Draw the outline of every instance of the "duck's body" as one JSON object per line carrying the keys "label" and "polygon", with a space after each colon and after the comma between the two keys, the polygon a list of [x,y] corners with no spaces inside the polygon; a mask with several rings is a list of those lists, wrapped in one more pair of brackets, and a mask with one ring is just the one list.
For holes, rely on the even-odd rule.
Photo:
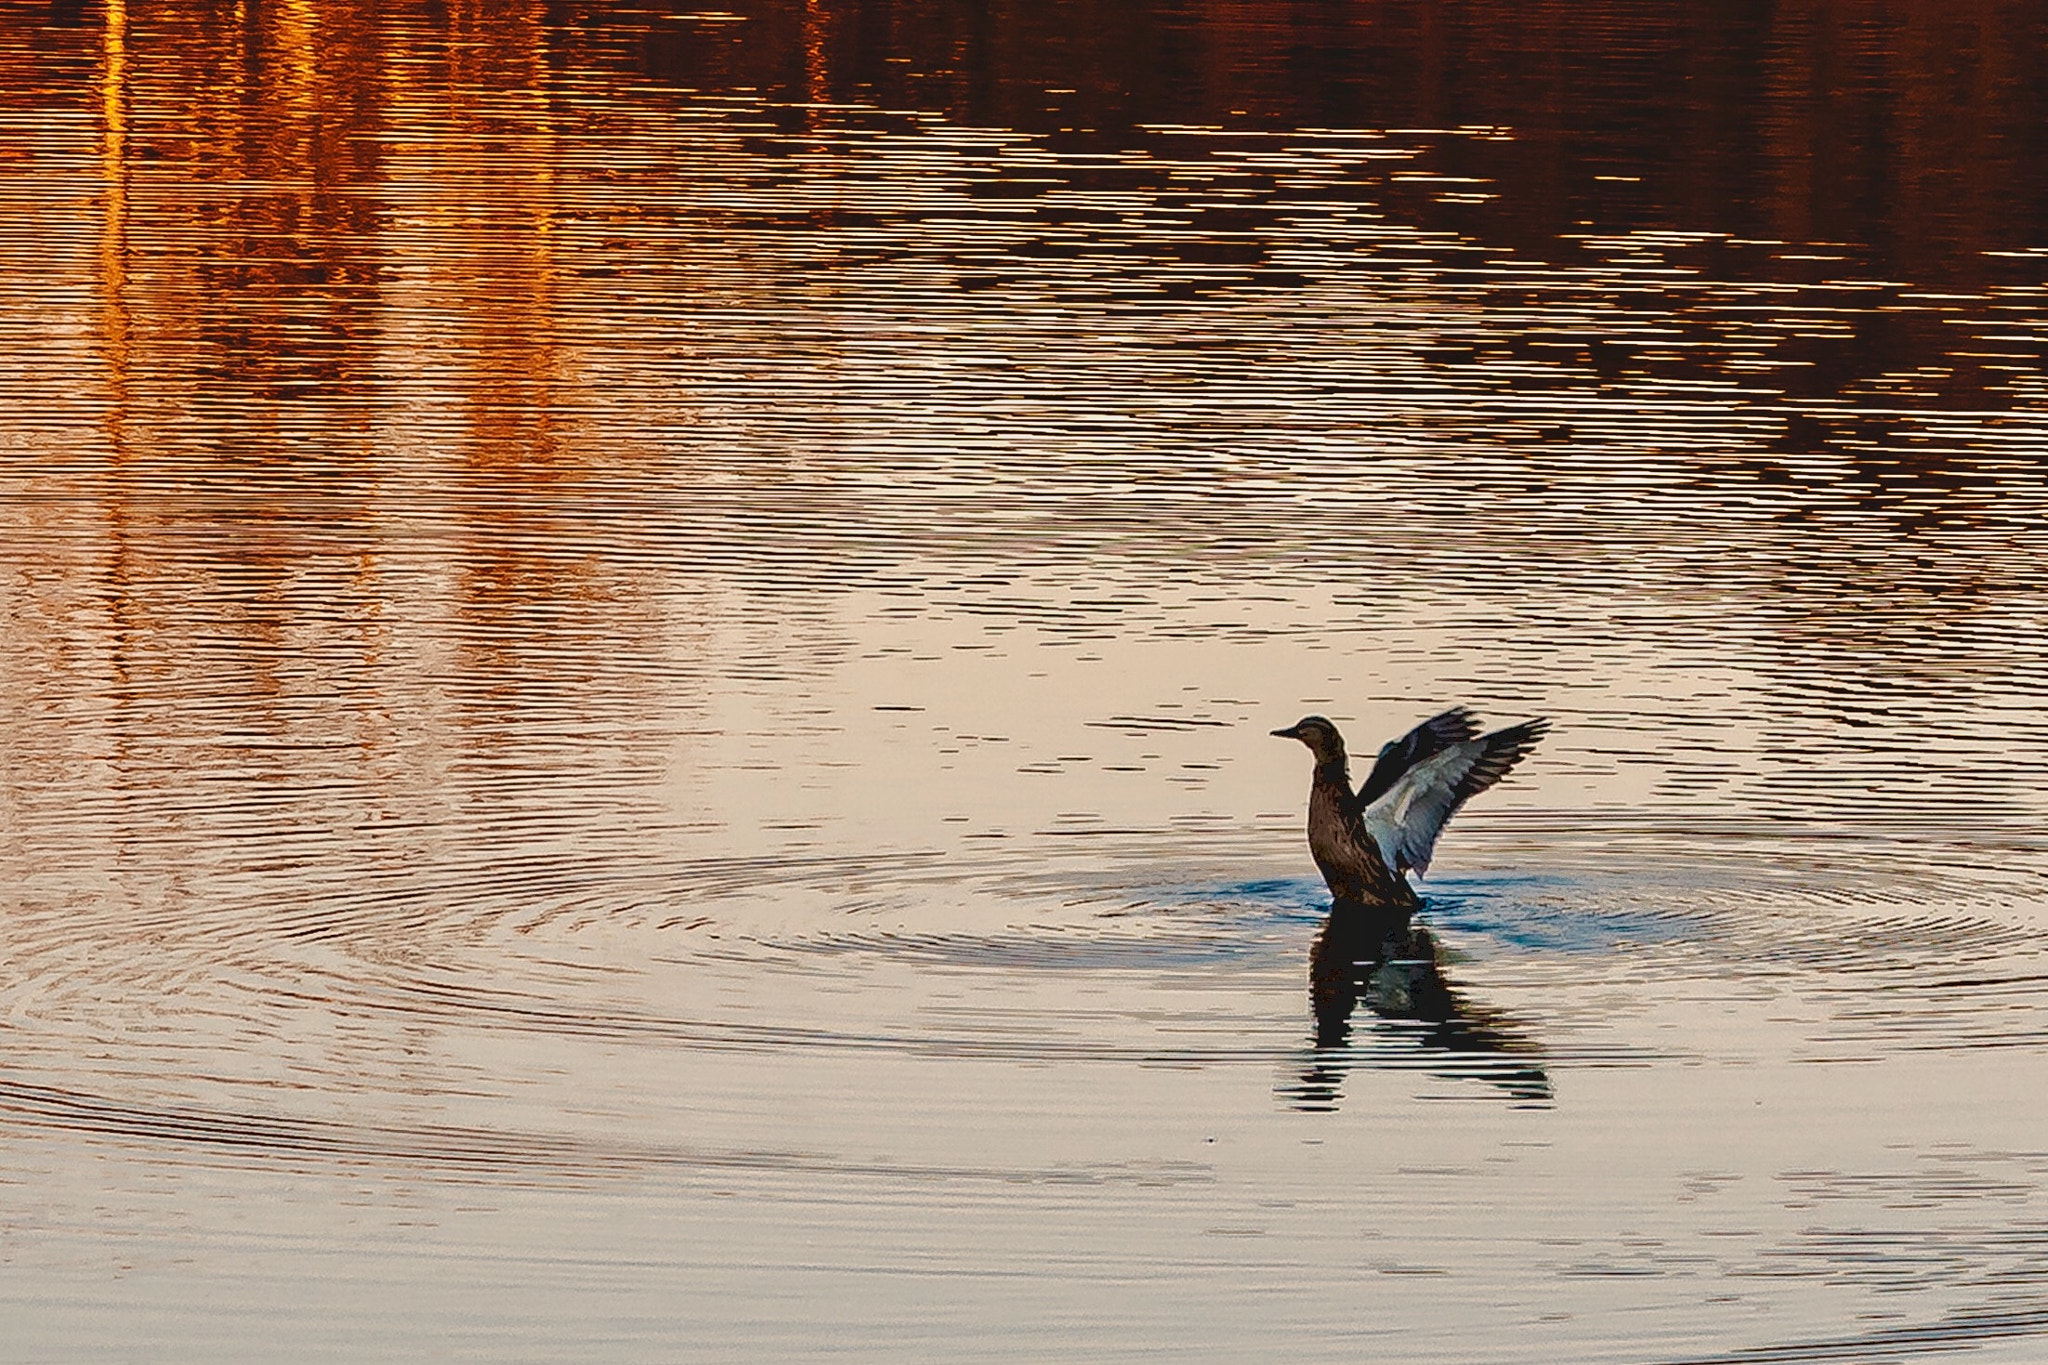
{"label": "duck's body", "polygon": [[1481,736],[1472,713],[1460,706],[1430,719],[1382,748],[1365,783],[1353,792],[1343,739],[1333,723],[1314,715],[1273,734],[1302,741],[1317,759],[1308,802],[1307,833],[1312,856],[1336,900],[1404,912],[1420,903],[1405,874],[1426,872],[1438,833],[1465,800],[1499,781],[1528,752],[1547,729],[1547,721],[1534,720]]}
{"label": "duck's body", "polygon": [[1306,829],[1311,854],[1336,900],[1411,910],[1418,901],[1407,880],[1391,871],[1383,853],[1365,829],[1350,782],[1347,761],[1341,750],[1334,761],[1319,761],[1313,774],[1308,804]]}

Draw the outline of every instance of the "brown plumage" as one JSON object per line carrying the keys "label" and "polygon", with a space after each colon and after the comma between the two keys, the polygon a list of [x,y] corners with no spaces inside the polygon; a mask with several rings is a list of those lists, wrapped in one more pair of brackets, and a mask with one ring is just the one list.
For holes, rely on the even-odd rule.
{"label": "brown plumage", "polygon": [[1313,715],[1272,734],[1304,742],[1316,760],[1308,807],[1307,832],[1312,855],[1335,899],[1392,909],[1411,909],[1419,903],[1405,873],[1426,874],[1440,830],[1466,800],[1500,781],[1534,746],[1549,726],[1539,718],[1481,736],[1471,711],[1458,706],[1425,721],[1400,738],[1383,746],[1365,783],[1355,792],[1351,788],[1344,740],[1328,719]]}

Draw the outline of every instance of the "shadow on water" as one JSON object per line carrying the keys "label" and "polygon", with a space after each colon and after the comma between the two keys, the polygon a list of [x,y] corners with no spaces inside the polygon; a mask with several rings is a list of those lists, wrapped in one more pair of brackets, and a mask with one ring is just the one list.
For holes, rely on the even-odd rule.
{"label": "shadow on water", "polygon": [[[1280,1090],[1292,1107],[1305,1111],[1333,1111],[1341,1103],[1343,1081],[1369,1054],[1382,1053],[1387,1044],[1396,1044],[1402,1056],[1371,1055],[1371,1062],[1382,1065],[1421,1067],[1432,1074],[1453,1079],[1481,1079],[1502,1091],[1513,1102],[1546,1106],[1554,1094],[1539,1045],[1507,1016],[1464,999],[1445,975],[1445,953],[1427,927],[1406,915],[1345,900],[1335,900],[1310,952],[1309,995],[1315,1023],[1314,1046],[1297,1079]],[[1371,1029],[1377,1048],[1354,1042],[1354,1015],[1361,1004],[1377,1018]]]}

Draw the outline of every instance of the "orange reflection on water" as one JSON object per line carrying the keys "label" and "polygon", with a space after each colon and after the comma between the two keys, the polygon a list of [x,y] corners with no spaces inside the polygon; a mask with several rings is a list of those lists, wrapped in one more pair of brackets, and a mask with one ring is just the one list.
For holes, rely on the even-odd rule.
{"label": "orange reflection on water", "polygon": [[[1473,538],[1458,515],[1343,507],[1399,487],[1455,488],[1603,569],[1623,525],[1667,557],[1630,565],[1631,591],[1690,593],[1702,560],[1724,598],[1757,600],[1719,621],[1782,687],[1806,685],[1812,644],[1926,681],[1924,641],[1996,635],[2017,570],[1996,541],[2016,504],[2002,460],[2040,429],[2039,268],[1984,205],[1908,253],[1993,242],[1979,292],[1944,294],[1880,276],[1867,248],[1602,224],[1546,236],[1557,216],[1591,211],[1551,143],[1575,111],[1555,94],[1584,44],[1549,13],[1515,28],[1549,56],[1517,77],[1529,124],[1457,131],[1118,129],[1050,138],[853,105],[895,68],[932,65],[936,91],[1001,90],[1080,45],[1084,59],[1038,99],[1132,99],[1152,114],[1184,96],[1116,85],[1133,33],[1057,33],[1035,20],[960,21],[941,53],[896,9],[827,3],[690,19],[741,69],[780,50],[785,107],[735,77],[692,91],[645,85],[628,59],[669,50],[623,20],[593,37],[538,4],[467,4],[416,15],[305,1],[233,10],[105,8],[96,35],[55,34],[96,62],[93,213],[47,206],[97,260],[60,266],[99,363],[76,372],[106,418],[100,433],[17,415],[15,426],[94,475],[78,487],[105,525],[27,541],[26,556],[92,554],[122,679],[165,678],[280,705],[349,668],[427,688],[426,655],[445,648],[484,699],[462,725],[518,700],[551,707],[550,671],[595,642],[666,667],[658,599],[691,596],[700,570],[760,589],[854,587],[923,555],[1048,555],[1079,579],[1105,572],[1104,545],[1191,558],[1259,545],[1298,572],[1330,534],[1403,535],[1408,589],[1426,598],[1503,562],[1551,561],[1516,539]],[[1448,122],[1452,69],[1520,61],[1457,17],[1389,9],[1345,40],[1412,50],[1434,75],[1366,87],[1362,71],[1285,44],[1321,23],[1218,4],[1165,21],[1220,102],[1191,111],[1206,126],[1378,108],[1377,99]],[[1914,19],[1891,67],[1872,68],[1856,34],[1740,35],[1707,61],[1716,90],[1754,78],[1770,91],[1760,170],[1731,217],[1791,193],[1777,170],[1831,157],[1827,120],[1798,113],[1829,82],[1796,54],[1858,53],[1856,95],[1903,111],[1883,155],[1925,168],[1939,159],[1924,48],[1948,28]],[[2024,131],[2000,123],[2022,98],[1995,53],[1969,71],[1983,154],[1956,174],[1980,180]],[[1613,17],[1609,58],[1673,59],[1666,29]],[[1692,147],[1749,106],[1672,94]],[[1273,71],[1318,59],[1333,83],[1319,92],[1273,84]],[[1294,501],[1337,463],[1341,493]],[[350,651],[309,667],[307,637]],[[1703,176],[1736,173],[1702,149]]]}
{"label": "orange reflection on water", "polygon": [[[69,728],[21,731],[22,771],[58,770],[75,744],[102,751],[160,801],[222,782],[372,778],[373,806],[422,800],[421,783],[472,744],[460,732],[510,732],[505,689],[526,689],[543,708],[562,704],[563,659],[601,637],[624,649],[646,643],[644,615],[618,611],[558,514],[578,499],[573,461],[603,462],[600,445],[560,438],[576,407],[562,398],[554,235],[558,175],[544,6],[458,6],[438,31],[344,3],[130,10],[118,0],[95,18],[91,315],[77,318],[96,361],[67,375],[104,418],[91,436],[22,402],[6,427],[63,454],[42,471],[15,468],[55,495],[10,500],[9,524],[34,609],[9,619],[23,671],[10,670],[10,695],[63,697]],[[188,829],[187,859],[207,861],[207,820],[182,816],[157,830]],[[468,676],[486,687],[447,687],[451,648]],[[582,601],[568,630],[540,603]],[[422,621],[444,622],[451,605],[457,620],[444,636],[422,638]],[[421,702],[444,688],[466,699],[454,708]]]}
{"label": "orange reflection on water", "polygon": [[101,82],[103,213],[101,240],[100,283],[103,310],[101,327],[114,402],[110,406],[118,429],[128,361],[128,320],[126,308],[127,122],[127,20],[124,0],[108,0],[104,17]]}

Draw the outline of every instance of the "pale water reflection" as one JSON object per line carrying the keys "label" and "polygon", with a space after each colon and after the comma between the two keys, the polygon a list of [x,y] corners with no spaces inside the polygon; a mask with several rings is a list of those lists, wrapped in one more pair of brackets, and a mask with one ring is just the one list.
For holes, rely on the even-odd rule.
{"label": "pale water reflection", "polygon": [[[904,1358],[1615,1360],[2037,1359],[2048,1346],[2047,703],[2042,16],[2021,3],[1772,6],[1708,31],[1658,5],[1373,7],[769,4],[737,8],[149,4],[0,5],[0,619],[0,1311],[19,1359]],[[1512,780],[1463,813],[1424,885],[1423,939],[1347,945],[1302,847],[1299,760],[1266,734],[1309,710],[1389,735],[1455,701],[1556,726]]]}

